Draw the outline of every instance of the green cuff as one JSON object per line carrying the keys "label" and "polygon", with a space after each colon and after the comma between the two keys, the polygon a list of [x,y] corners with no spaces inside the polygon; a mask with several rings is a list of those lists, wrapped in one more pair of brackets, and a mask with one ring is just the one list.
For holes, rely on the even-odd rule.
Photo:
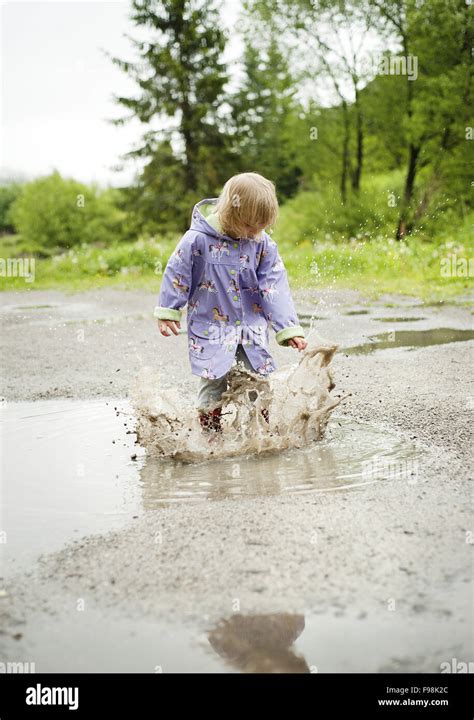
{"label": "green cuff", "polygon": [[283,329],[276,333],[276,340],[279,345],[286,345],[288,340],[295,337],[305,337],[304,329],[300,326],[291,326]]}
{"label": "green cuff", "polygon": [[164,307],[156,306],[153,315],[159,319],[162,320],[180,321],[181,317],[181,311],[179,310]]}

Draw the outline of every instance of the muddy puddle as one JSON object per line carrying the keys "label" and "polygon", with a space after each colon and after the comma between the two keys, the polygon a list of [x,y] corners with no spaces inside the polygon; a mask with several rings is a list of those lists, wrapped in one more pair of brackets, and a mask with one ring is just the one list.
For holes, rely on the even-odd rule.
{"label": "muddy puddle", "polygon": [[320,315],[308,313],[299,313],[300,326],[305,327],[313,327],[316,322],[323,321],[328,319],[328,317]]}
{"label": "muddy puddle", "polygon": [[235,458],[224,458],[192,464],[146,456],[145,450],[135,444],[134,423],[128,402],[111,400],[84,401],[49,400],[30,403],[25,402],[4,404],[0,413],[3,446],[10,449],[2,455],[2,538],[0,556],[8,570],[28,565],[42,553],[60,549],[66,542],[86,535],[120,528],[142,513],[172,503],[292,493],[332,492],[359,488],[369,483],[391,480],[417,481],[417,446],[374,426],[335,416],[331,418],[325,439],[304,448],[275,453]]}
{"label": "muddy puddle", "polygon": [[426,319],[426,317],[418,316],[416,317],[373,317],[372,320],[377,322],[392,323],[408,323],[421,321]]}
{"label": "muddy puddle", "polygon": [[366,484],[386,479],[404,479],[410,482],[416,480],[418,451],[415,444],[405,442],[397,436],[371,425],[335,416],[331,421],[324,439],[306,448],[288,450],[284,452],[224,459],[193,464],[181,463],[150,457],[142,467],[140,474],[144,505],[150,508],[173,502],[207,499],[216,500],[237,497],[299,493],[328,492],[360,487]]}
{"label": "muddy puddle", "polygon": [[[462,657],[468,630],[462,617],[468,617],[467,608],[456,618],[426,616],[421,609],[413,613],[408,607],[395,613],[382,608],[377,613],[354,612],[349,608],[336,609],[333,613],[312,611],[304,613],[282,612],[259,614],[234,613],[213,621],[206,617],[181,623],[139,618],[125,618],[112,612],[105,615],[88,606],[86,612],[69,611],[56,614],[54,623],[31,622],[16,629],[22,634],[21,649],[18,642],[11,644],[3,662],[28,661],[29,672],[122,672],[163,673],[175,672],[236,673],[420,672],[420,667],[415,645],[422,648],[425,659],[424,672],[440,672],[442,663],[447,659],[442,647],[460,647]],[[407,657],[407,648],[413,649]]]}
{"label": "muddy puddle", "polygon": [[417,330],[399,330],[378,334],[369,338],[368,342],[355,346],[344,348],[343,352],[347,354],[366,354],[378,350],[398,348],[403,347],[410,348],[425,347],[466,341],[474,339],[474,331],[444,328],[435,328],[437,329]]}
{"label": "muddy puddle", "polygon": [[5,450],[1,457],[2,494],[2,529],[6,534],[6,541],[0,544],[0,559],[5,559],[7,566],[28,563],[42,553],[59,548],[68,540],[92,533],[117,528],[139,510],[141,494],[136,482],[131,481],[136,474],[129,456],[135,451],[134,436],[126,433],[123,417],[116,414],[117,402],[52,400],[29,403],[25,402],[3,404],[0,412],[2,445]]}
{"label": "muddy puddle", "polygon": [[55,302],[48,304],[4,304],[0,309],[0,315],[10,321],[21,321],[29,324],[49,327],[81,324],[86,325],[104,325],[120,323],[125,320],[132,322],[149,318],[151,314],[146,311],[134,312],[130,307],[125,314],[112,305],[104,306],[98,303],[74,301],[75,302]]}

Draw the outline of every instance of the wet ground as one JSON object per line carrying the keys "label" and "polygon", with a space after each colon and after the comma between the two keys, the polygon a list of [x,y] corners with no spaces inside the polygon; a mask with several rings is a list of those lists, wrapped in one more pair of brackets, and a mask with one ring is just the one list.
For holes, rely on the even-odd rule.
{"label": "wet ground", "polygon": [[[127,397],[138,368],[145,366],[165,368],[171,383],[178,382],[194,393],[197,380],[190,375],[187,363],[186,337],[184,333],[171,341],[159,337],[151,316],[157,298],[145,292],[109,290],[67,295],[54,291],[3,293],[0,309],[0,326],[2,330],[2,373],[0,379],[0,395],[10,400],[31,400],[56,398]],[[402,296],[384,296],[370,304],[354,291],[297,292],[300,320],[313,342],[319,337],[338,343],[341,348],[371,347],[380,335],[385,335],[386,349],[438,343],[429,337],[431,333],[459,331],[468,340],[467,332],[472,332],[472,299],[460,297],[455,304],[424,304],[415,298]],[[274,345],[275,357],[281,363],[294,361],[293,351]],[[407,340],[406,332],[420,332],[420,342],[413,336]]]}
{"label": "wet ground", "polygon": [[8,403],[2,411],[1,423],[4,448],[15,448],[15,453],[5,453],[2,465],[3,476],[14,481],[4,483],[2,496],[3,528],[8,537],[8,543],[0,544],[0,554],[6,572],[19,567],[28,567],[43,553],[60,549],[66,542],[91,534],[120,528],[143,512],[175,503],[203,501],[281,494],[327,492],[361,487],[368,483],[386,481],[416,481],[422,451],[416,445],[368,424],[335,416],[324,440],[307,448],[263,455],[188,464],[147,456],[144,449],[136,446],[132,408],[124,401],[83,401],[51,400],[32,403]]}
{"label": "wet ground", "polygon": [[[427,306],[411,298],[386,297],[370,304],[355,293],[298,294],[298,308],[311,342],[324,337],[341,345],[335,361],[336,394],[353,393],[332,418],[326,438],[314,447],[277,454],[188,465],[149,458],[136,442],[126,396],[139,366],[166,367],[168,380],[195,391],[195,380],[187,372],[186,338],[160,339],[148,314],[155,298],[145,293],[102,292],[68,296],[57,293],[6,294],[2,310],[2,496],[0,610],[0,661],[35,661],[37,671],[295,671],[438,671],[442,661],[472,659],[470,493],[473,334],[471,307],[461,304]],[[295,360],[291,350],[274,347],[279,363]]]}
{"label": "wet ground", "polygon": [[[121,614],[112,612],[105,617],[100,611],[88,609],[86,623],[79,613],[63,612],[56,615],[52,624],[34,623],[28,633],[28,657],[34,657],[36,672],[57,672],[60,663],[61,672],[98,672],[135,672],[150,673],[173,672],[282,672],[286,673],[403,672],[417,671],[416,646],[422,645],[424,653],[429,652],[436,656],[441,646],[458,646],[462,644],[469,626],[459,618],[438,617],[435,635],[432,624],[421,612],[408,619],[395,612],[382,612],[368,621],[364,612],[330,615],[314,612],[306,614],[286,612],[254,614],[235,613],[212,622],[204,620],[196,624],[168,622],[146,618],[124,618]],[[458,609],[464,614],[470,611],[468,607]],[[388,647],[392,657],[386,658]],[[413,652],[407,657],[409,646]]]}

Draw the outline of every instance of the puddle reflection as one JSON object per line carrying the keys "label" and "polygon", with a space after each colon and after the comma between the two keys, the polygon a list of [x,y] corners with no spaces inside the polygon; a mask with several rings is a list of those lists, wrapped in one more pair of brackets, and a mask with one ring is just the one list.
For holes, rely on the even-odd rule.
{"label": "puddle reflection", "polygon": [[237,614],[227,619],[221,620],[208,634],[209,643],[215,652],[230,666],[240,672],[249,673],[309,673],[310,669],[306,661],[292,646],[305,628],[305,619],[303,614],[275,613],[276,614],[247,615]]}
{"label": "puddle reflection", "polygon": [[379,468],[393,468],[398,465],[397,479],[403,478],[413,468],[409,461],[418,455],[416,446],[368,424],[334,416],[330,422],[325,439],[309,447],[262,455],[223,459],[194,464],[180,463],[160,458],[147,457],[140,471],[144,507],[149,509],[175,502],[205,500],[220,500],[235,497],[310,492],[326,492],[352,488],[385,479],[383,473],[375,476],[366,469],[376,462]]}

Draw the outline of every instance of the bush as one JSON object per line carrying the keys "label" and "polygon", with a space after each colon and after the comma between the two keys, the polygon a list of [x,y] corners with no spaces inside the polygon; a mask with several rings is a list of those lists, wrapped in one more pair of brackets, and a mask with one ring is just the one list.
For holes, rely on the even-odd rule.
{"label": "bush", "polygon": [[[395,171],[388,173],[367,177],[358,195],[349,192],[346,204],[341,203],[339,189],[333,186],[327,186],[315,191],[302,193],[285,203],[281,210],[280,216],[275,234],[276,239],[283,242],[290,239],[293,244],[304,243],[310,245],[316,242],[337,241],[356,239],[394,238],[399,216],[404,179],[402,171]],[[438,238],[445,230],[461,225],[463,221],[459,204],[442,190],[432,196],[429,208],[415,227],[413,237],[421,240]]]}
{"label": "bush", "polygon": [[5,185],[0,185],[0,233],[14,233],[14,226],[10,214],[11,207],[21,192],[21,184],[13,182]]}
{"label": "bush", "polygon": [[119,191],[111,189],[100,192],[95,186],[89,187],[75,180],[62,178],[56,170],[49,176],[40,178],[24,184],[20,193],[10,209],[10,216],[16,230],[26,244],[47,248],[68,248],[82,244],[93,243],[106,245],[116,240],[123,239],[123,223],[126,214],[117,208],[116,203]]}

